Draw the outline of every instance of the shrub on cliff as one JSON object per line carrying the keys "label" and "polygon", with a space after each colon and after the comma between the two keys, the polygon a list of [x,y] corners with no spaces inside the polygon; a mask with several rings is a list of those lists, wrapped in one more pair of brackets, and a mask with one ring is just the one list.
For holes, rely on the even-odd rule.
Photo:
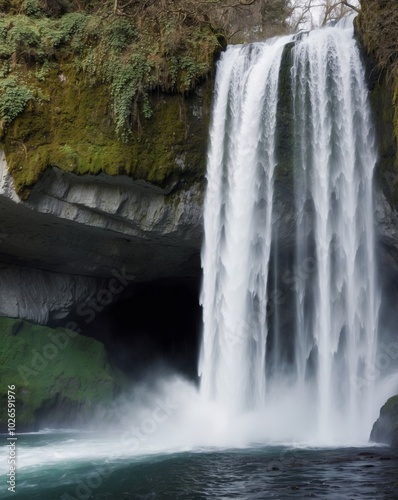
{"label": "shrub on cliff", "polygon": [[[19,94],[29,95],[36,100],[41,100],[38,81],[44,81],[52,69],[61,73],[63,65],[72,62],[82,78],[90,85],[109,84],[109,100],[113,106],[113,116],[116,129],[121,139],[126,140],[131,130],[131,125],[151,116],[148,93],[156,87],[171,92],[185,92],[191,89],[212,70],[214,52],[220,48],[219,38],[208,24],[186,25],[179,26],[177,20],[166,13],[155,20],[151,18],[136,19],[112,14],[106,17],[103,13],[91,14],[75,12],[68,13],[59,18],[40,16],[33,7],[24,2],[23,14],[0,17],[0,78],[11,80],[20,88]],[[7,113],[0,107],[0,119],[5,126],[14,118],[15,113]],[[4,83],[0,85],[0,99],[6,100],[6,87]]]}

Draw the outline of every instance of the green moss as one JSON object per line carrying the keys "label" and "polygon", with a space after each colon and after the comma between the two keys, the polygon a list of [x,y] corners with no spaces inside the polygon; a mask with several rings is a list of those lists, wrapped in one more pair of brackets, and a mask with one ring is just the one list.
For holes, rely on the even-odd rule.
{"label": "green moss", "polygon": [[[10,171],[14,179],[17,192],[22,198],[26,198],[30,191],[47,167],[54,166],[77,175],[105,173],[111,175],[125,174],[135,179],[141,179],[163,188],[171,187],[177,182],[191,181],[202,177],[205,169],[208,112],[203,120],[187,116],[186,108],[195,97],[159,94],[151,96],[152,116],[134,127],[134,135],[126,143],[119,140],[113,119],[107,84],[88,85],[80,73],[76,73],[72,63],[62,66],[62,82],[56,71],[52,71],[50,76],[38,87],[42,97],[41,101],[30,102],[25,112],[14,120],[3,139],[3,145]],[[175,161],[184,155],[190,167],[182,171]]]}
{"label": "green moss", "polygon": [[[46,71],[42,71],[43,67],[50,65],[58,69],[61,62],[73,60],[76,69],[82,69],[88,84],[108,83],[108,94],[117,131],[122,140],[129,138],[129,121],[134,112],[134,108],[142,103],[142,109],[147,117],[151,115],[147,92],[156,87],[173,92],[186,92],[194,88],[197,82],[212,70],[214,52],[220,49],[218,38],[206,24],[188,27],[179,25],[171,13],[163,12],[157,20],[142,18],[139,30],[134,24],[133,19],[112,15],[106,18],[77,12],[68,13],[58,19],[41,17],[37,2],[33,0],[25,6],[26,15],[0,17],[0,56],[1,72],[4,77],[11,73],[19,83],[29,77],[29,72],[33,70],[40,75],[40,79],[46,79]],[[36,83],[30,79],[29,83],[33,92]]]}
{"label": "green moss", "polygon": [[40,420],[41,415],[51,412],[55,420],[67,423],[69,418],[71,422],[79,416],[83,418],[89,416],[93,410],[101,405],[109,405],[124,381],[109,365],[104,347],[101,343],[91,338],[80,336],[74,332],[63,329],[53,329],[10,318],[0,318],[0,331],[2,348],[0,352],[0,422],[6,422],[6,402],[8,385],[15,385],[16,399],[17,429],[34,428]]}
{"label": "green moss", "polygon": [[40,17],[42,14],[39,4],[39,0],[25,0],[24,5],[25,11],[27,16],[34,17]]}
{"label": "green moss", "polygon": [[[105,20],[98,16],[73,12],[56,19],[33,15],[29,17],[22,15],[0,17],[0,138],[18,194],[25,199],[46,168],[52,166],[80,175],[105,173],[111,175],[126,174],[135,179],[142,179],[162,188],[168,188],[203,176],[205,161],[208,117],[204,116],[200,126],[186,114],[185,103],[196,98],[189,91],[212,70],[214,53],[219,47],[219,42],[208,26],[192,26],[188,37],[186,32],[180,33],[174,19],[162,18],[155,24],[144,21],[139,30],[130,20],[116,16]],[[183,155],[196,172],[189,168],[181,172],[178,166]]]}
{"label": "green moss", "polygon": [[33,97],[33,95],[29,88],[23,85],[18,85],[15,79],[11,76],[0,80],[0,117],[1,115],[0,127],[3,128],[13,121],[16,117],[24,111],[26,105]]}

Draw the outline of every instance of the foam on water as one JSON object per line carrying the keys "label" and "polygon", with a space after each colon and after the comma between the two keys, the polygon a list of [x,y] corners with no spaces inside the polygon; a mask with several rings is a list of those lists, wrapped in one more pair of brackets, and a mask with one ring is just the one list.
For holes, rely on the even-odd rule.
{"label": "foam on water", "polygon": [[[347,446],[368,446],[368,436],[362,441],[346,434],[339,440],[319,440],[313,431],[310,408],[305,394],[301,394],[299,404],[292,410],[292,394],[287,391],[271,404],[260,410],[244,412],[238,415],[231,414],[223,404],[206,400],[192,383],[178,377],[174,377],[155,384],[142,384],[130,396],[119,400],[112,412],[99,416],[86,431],[46,430],[18,435],[17,450],[18,471],[40,476],[43,470],[64,468],[65,472],[79,464],[90,464],[94,468],[102,464],[116,465],[127,459],[131,461],[144,461],[155,456],[189,451],[198,452],[235,448],[240,449],[256,446],[283,446],[291,448],[311,448]],[[8,473],[6,447],[0,449],[0,473]],[[391,381],[389,389],[396,387],[397,379]]]}

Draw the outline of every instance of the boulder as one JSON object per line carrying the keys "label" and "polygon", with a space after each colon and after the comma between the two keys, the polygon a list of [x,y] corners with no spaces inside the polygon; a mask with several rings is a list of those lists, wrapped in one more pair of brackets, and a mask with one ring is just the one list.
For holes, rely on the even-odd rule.
{"label": "boulder", "polygon": [[10,318],[0,318],[0,324],[2,348],[0,352],[0,399],[1,403],[0,418],[0,432],[7,431],[7,400],[10,387],[12,391],[10,401],[14,402],[12,394],[15,394],[16,430],[20,432],[25,430],[37,430],[44,427],[70,427],[88,423],[97,410],[109,407],[117,394],[128,385],[128,378],[109,363],[104,346],[97,340],[79,335],[77,329],[53,329]]}
{"label": "boulder", "polygon": [[387,444],[394,447],[398,447],[398,395],[389,398],[380,411],[380,416],[373,426],[370,437],[370,441],[380,443]]}

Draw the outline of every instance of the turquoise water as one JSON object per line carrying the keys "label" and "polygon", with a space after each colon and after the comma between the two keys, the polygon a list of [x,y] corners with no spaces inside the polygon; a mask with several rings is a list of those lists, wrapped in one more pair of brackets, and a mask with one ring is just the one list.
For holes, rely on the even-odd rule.
{"label": "turquoise water", "polygon": [[[2,453],[0,498],[49,500],[62,499],[176,499],[192,500],[207,499],[288,499],[292,498],[347,499],[367,498],[376,499],[398,499],[398,450],[380,447],[366,448],[305,449],[283,446],[256,446],[240,449],[201,449],[157,454],[116,456],[115,449],[107,456],[103,452],[107,446],[106,440],[97,434],[67,433],[27,434],[18,436],[18,452],[20,457],[18,465],[16,494],[7,492],[4,463],[4,453]],[[74,450],[73,456],[67,450]]]}

